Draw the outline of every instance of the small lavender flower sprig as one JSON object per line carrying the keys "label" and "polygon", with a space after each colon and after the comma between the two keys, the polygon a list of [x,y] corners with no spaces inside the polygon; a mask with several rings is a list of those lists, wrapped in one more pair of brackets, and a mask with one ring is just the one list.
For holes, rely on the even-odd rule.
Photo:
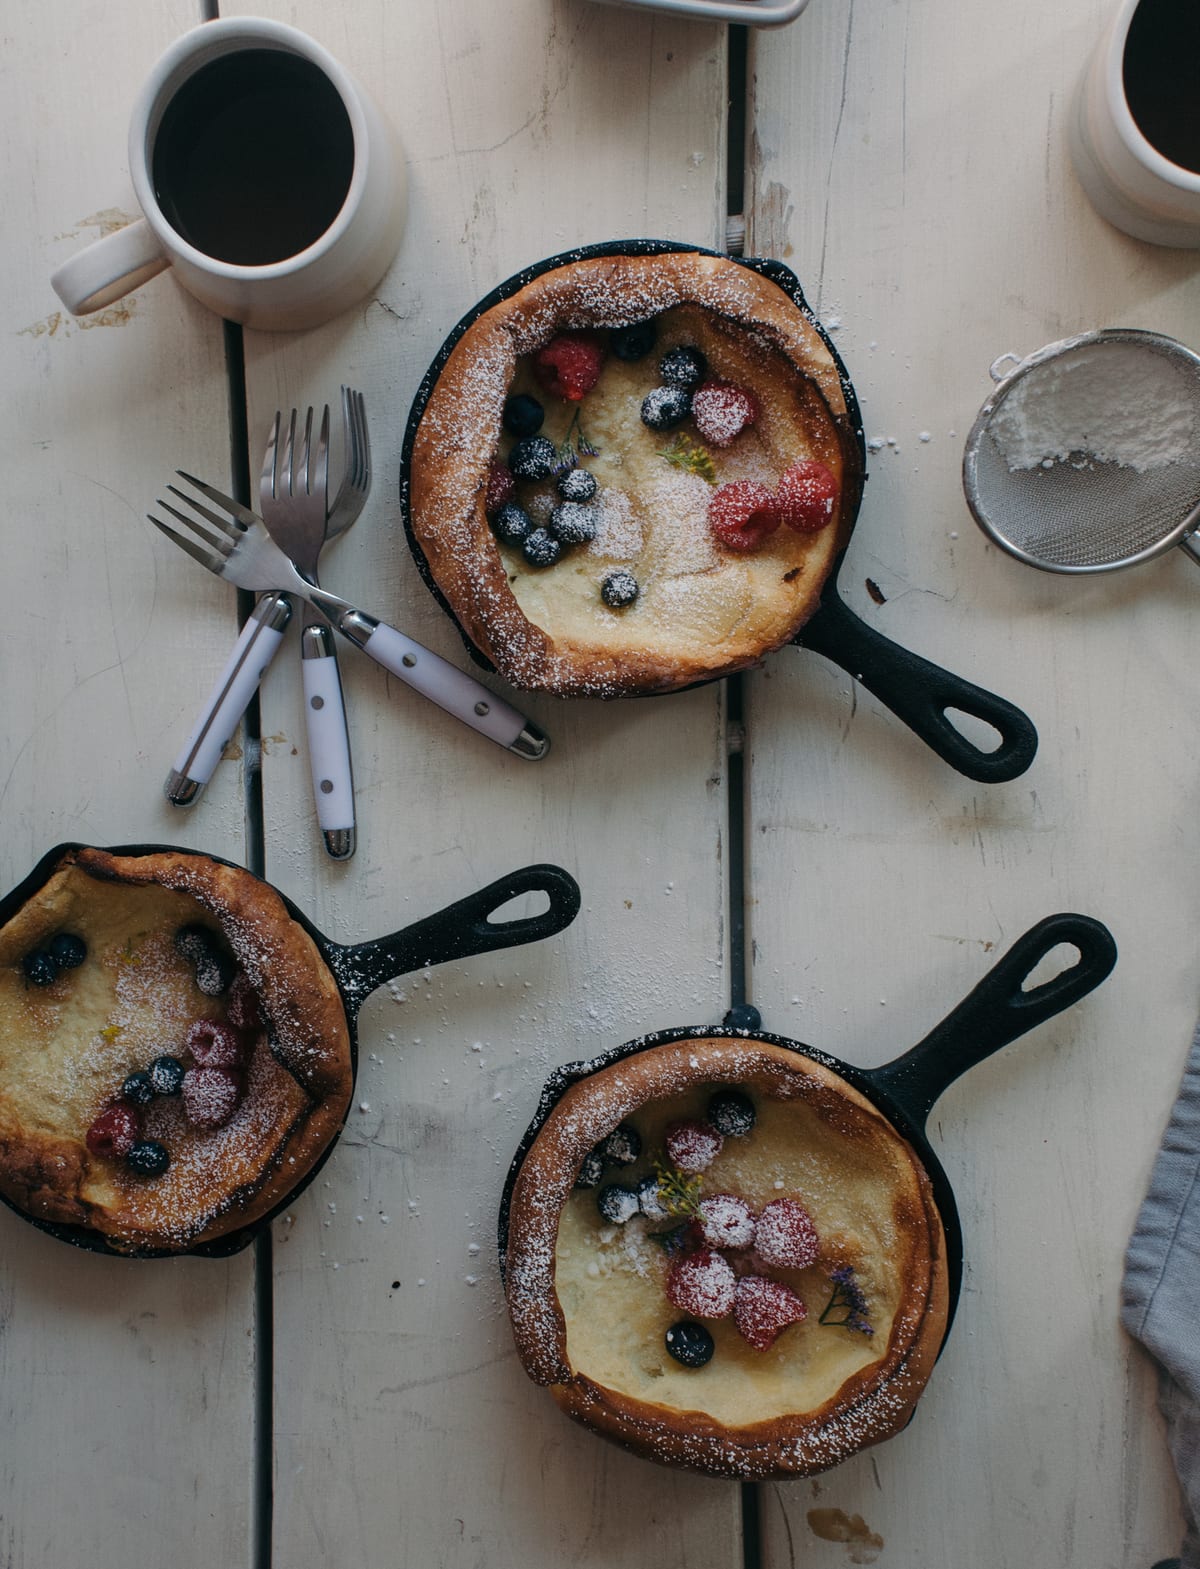
{"label": "small lavender flower sprig", "polygon": [[563,441],[557,448],[558,462],[553,471],[556,477],[577,467],[582,456],[599,456],[600,449],[594,446],[584,433],[580,421],[580,411],[577,407]]}
{"label": "small lavender flower sprig", "polygon": [[[868,1335],[873,1335],[873,1329],[868,1320],[868,1304],[851,1266],[844,1266],[832,1271],[830,1278],[834,1287],[830,1300],[819,1317],[819,1323],[833,1327],[843,1327]],[[830,1315],[840,1311],[844,1317],[837,1318]]]}

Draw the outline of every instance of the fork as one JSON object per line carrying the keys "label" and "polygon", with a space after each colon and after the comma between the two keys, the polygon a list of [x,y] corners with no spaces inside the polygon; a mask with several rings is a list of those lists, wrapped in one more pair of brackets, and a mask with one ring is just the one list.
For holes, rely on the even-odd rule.
{"label": "fork", "polygon": [[[281,591],[264,594],[243,629],[198,718],[187,737],[164,784],[165,797],[178,808],[193,805],[210,778],[228,742],[279,647],[294,610],[290,597]],[[325,526],[326,544],[346,532],[358,518],[367,498],[370,482],[369,443],[363,395],[345,386],[341,387],[345,469]]]}
{"label": "fork", "polygon": [[[357,847],[352,767],[343,693],[333,634],[325,617],[319,621],[310,621],[302,632],[302,673],[309,755],[314,798],[325,851],[335,860],[349,860]],[[329,409],[324,407],[316,449],[312,445],[313,408],[309,407],[304,421],[302,443],[297,446],[297,411],[293,408],[281,446],[282,414],[277,411],[266,445],[260,480],[260,510],[267,531],[305,577],[316,583],[318,558],[326,539]]]}
{"label": "fork", "polygon": [[248,589],[278,588],[301,595],[328,617],[335,629],[395,676],[492,741],[531,761],[545,757],[551,739],[536,725],[480,683],[434,653],[304,576],[269,536],[261,520],[251,510],[196,477],[177,471],[211,506],[171,485],[166,488],[189,512],[161,499],[158,504],[188,532],[183,535],[150,514],[148,519],[202,566],[236,585]]}

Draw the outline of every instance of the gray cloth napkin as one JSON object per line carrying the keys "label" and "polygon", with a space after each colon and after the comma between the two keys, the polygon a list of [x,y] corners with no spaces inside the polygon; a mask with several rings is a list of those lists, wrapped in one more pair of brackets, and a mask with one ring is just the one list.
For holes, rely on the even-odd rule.
{"label": "gray cloth napkin", "polygon": [[1179,1569],[1200,1569],[1200,1337],[1200,1025],[1194,1037],[1179,1092],[1125,1257],[1122,1321],[1128,1332],[1145,1346],[1160,1366],[1159,1402],[1166,1422],[1168,1441],[1183,1494],[1187,1523]]}

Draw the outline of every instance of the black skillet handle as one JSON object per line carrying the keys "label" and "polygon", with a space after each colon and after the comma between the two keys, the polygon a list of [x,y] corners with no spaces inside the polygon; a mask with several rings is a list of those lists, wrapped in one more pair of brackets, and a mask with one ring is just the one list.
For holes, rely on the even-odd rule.
{"label": "black skillet handle", "polygon": [[[546,939],[560,932],[575,919],[582,899],[575,878],[558,866],[543,864],[518,868],[484,888],[396,933],[357,945],[335,949],[332,962],[346,997],[348,1009],[354,1013],[370,993],[393,978],[425,967]],[[518,895],[540,892],[549,896],[549,908],[539,915],[498,922],[489,917]]]}
{"label": "black skillet handle", "polygon": [[[921,1042],[899,1058],[867,1074],[920,1128],[943,1090],[970,1067],[1087,996],[1111,972],[1117,957],[1116,943],[1106,926],[1090,917],[1066,913],[1049,916],[1025,933],[957,1008]],[[1045,956],[1061,943],[1076,947],[1080,960],[1047,981],[1026,991],[1022,985]]]}
{"label": "black skillet handle", "polygon": [[[991,784],[1015,779],[1029,768],[1037,750],[1037,733],[1030,719],[1011,703],[944,670],[883,636],[856,616],[834,590],[830,579],[818,610],[794,641],[832,660],[870,690],[942,758],[964,776]],[[956,710],[984,721],[1000,734],[1000,744],[992,751],[983,751],[970,742],[948,719],[947,710]]]}

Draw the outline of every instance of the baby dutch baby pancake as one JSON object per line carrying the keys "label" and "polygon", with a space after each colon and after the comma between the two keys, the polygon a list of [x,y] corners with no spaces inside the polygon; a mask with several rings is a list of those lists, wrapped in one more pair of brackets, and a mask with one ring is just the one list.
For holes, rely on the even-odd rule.
{"label": "baby dutch baby pancake", "polygon": [[527,1372],[578,1422],[648,1458],[726,1477],[787,1477],[818,1473],[905,1427],[929,1375],[947,1329],[950,1298],[945,1237],[928,1175],[911,1146],[869,1100],[821,1062],[769,1040],[733,1036],[701,1038],[699,1032],[622,1056],[573,1083],[549,1112],[521,1161],[511,1191],[504,1259],[507,1299],[519,1356]]}
{"label": "baby dutch baby pancake", "polygon": [[127,854],[80,847],[66,852],[0,928],[0,1195],[33,1220],[74,1228],[118,1252],[177,1252],[208,1244],[268,1213],[309,1171],[341,1124],[352,1087],[351,1044],[338,988],[311,938],[269,887],[240,869],[182,850]]}
{"label": "baby dutch baby pancake", "polygon": [[748,265],[693,250],[649,254],[592,254],[545,269],[486,309],[462,333],[437,377],[411,439],[407,512],[411,535],[439,592],[471,642],[515,685],[561,694],[610,697],[669,691],[743,668],[794,637],[812,614],[853,521],[863,480],[860,455],[838,366],[815,323],[782,287]]}

